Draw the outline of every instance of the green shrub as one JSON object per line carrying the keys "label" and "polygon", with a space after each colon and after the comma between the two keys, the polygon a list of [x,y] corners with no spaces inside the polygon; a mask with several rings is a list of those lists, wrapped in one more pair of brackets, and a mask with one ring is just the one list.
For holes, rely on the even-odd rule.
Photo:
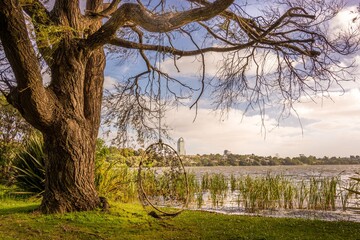
{"label": "green shrub", "polygon": [[[95,184],[96,188],[100,195],[111,199],[126,202],[132,200],[137,196],[136,183],[136,174],[119,159],[119,156],[112,156],[107,146],[105,146],[104,141],[98,139],[96,153]],[[44,146],[42,137],[38,135],[33,135],[25,144],[24,149],[17,154],[14,164],[16,183],[17,187],[21,190],[21,193],[39,196],[42,194],[45,188],[45,161]]]}
{"label": "green shrub", "polygon": [[16,185],[21,189],[24,193],[29,194],[41,195],[45,188],[45,159],[43,143],[42,137],[39,135],[32,135],[25,144],[24,149],[19,152],[15,158],[14,162],[15,176]]}
{"label": "green shrub", "polygon": [[126,160],[122,153],[127,153],[118,151],[120,150],[110,151],[115,149],[107,147],[102,139],[98,139],[96,146],[96,152],[95,185],[99,195],[113,200],[125,202],[129,202],[137,197],[136,171],[131,169],[125,164]]}
{"label": "green shrub", "polygon": [[128,202],[136,198],[137,194],[136,183],[136,171],[132,170],[124,164],[118,161],[112,161],[101,159],[96,159],[95,181],[95,185],[99,195],[115,200],[124,202]]}

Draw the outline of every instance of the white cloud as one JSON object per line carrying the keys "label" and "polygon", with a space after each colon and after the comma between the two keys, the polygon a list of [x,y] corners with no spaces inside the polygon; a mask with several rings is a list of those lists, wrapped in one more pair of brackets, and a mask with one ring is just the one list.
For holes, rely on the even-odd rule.
{"label": "white cloud", "polygon": [[116,86],[117,80],[113,77],[109,76],[105,76],[104,81],[104,89],[109,90],[113,89],[114,87],[115,84]]}
{"label": "white cloud", "polygon": [[[175,77],[196,77],[202,75],[202,63],[201,56],[182,57],[176,61],[176,65],[180,72],[175,68],[173,59],[168,59],[161,63],[161,69],[169,73]],[[212,52],[204,54],[205,62],[205,74],[209,77],[214,77],[218,72],[226,58],[233,59],[234,65],[238,64],[241,58],[247,55],[246,50],[244,50],[229,55],[221,53]],[[255,58],[257,62],[264,72],[264,74],[268,74],[273,72],[277,66],[277,56],[273,53],[266,53],[266,60],[264,55],[260,49]],[[250,76],[256,75],[256,65],[251,61],[248,66],[247,73]]]}
{"label": "white cloud", "polygon": [[[180,72],[175,68],[173,59],[168,59],[161,63],[161,69],[166,72],[171,73],[171,76],[178,77],[196,77],[202,75],[202,61],[200,56],[192,56],[190,57],[183,57],[177,60],[176,61],[176,65]],[[205,65],[206,75],[211,76],[215,76],[220,66],[220,62],[223,58],[222,53],[206,53],[204,59],[205,57]]]}
{"label": "white cloud", "polygon": [[187,108],[183,107],[171,111],[167,113],[166,123],[173,129],[171,133],[175,140],[180,137],[185,138],[186,149],[189,154],[206,153],[221,153],[226,149],[230,150],[234,153],[245,154],[253,153],[259,155],[274,155],[277,153],[283,156],[296,156],[299,154],[322,156],[340,156],[359,155],[360,151],[359,147],[360,139],[360,92],[357,88],[341,96],[339,95],[333,97],[334,102],[328,99],[324,99],[322,103],[300,103],[296,105],[300,118],[313,120],[308,124],[304,125],[302,130],[300,125],[294,126],[282,126],[274,128],[277,124],[276,120],[266,116],[265,121],[266,130],[262,129],[261,118],[259,115],[251,116],[245,116],[241,123],[242,112],[236,111],[230,112],[228,120],[219,121],[219,116],[208,110],[204,109],[199,109],[196,121],[193,122],[195,111],[191,111]]}
{"label": "white cloud", "polygon": [[300,103],[295,105],[297,111],[301,117],[306,118],[319,120],[326,119],[338,119],[342,120],[359,119],[360,122],[360,89],[356,88],[344,93],[340,92],[329,93],[331,98],[327,98],[315,97],[316,102],[310,101]]}
{"label": "white cloud", "polygon": [[[235,153],[254,153],[269,154],[270,150],[274,155],[277,151],[272,151],[269,147],[264,145],[267,140],[264,140],[264,133],[261,132],[262,126],[261,118],[258,116],[244,117],[242,122],[242,113],[238,111],[230,112],[227,120],[220,121],[220,117],[209,110],[199,108],[197,117],[195,122],[193,122],[195,111],[191,111],[186,108],[179,108],[168,113],[166,121],[173,129],[172,134],[176,138],[181,136],[185,138],[188,153],[192,154],[201,153],[221,153],[226,149],[232,150]],[[266,118],[267,126],[273,126],[277,123],[275,120]],[[301,130],[289,127],[288,130],[293,133],[301,134]],[[279,139],[274,139],[272,143],[279,142]],[[263,145],[263,150],[259,145]]]}
{"label": "white cloud", "polygon": [[359,18],[357,22],[352,20],[359,16],[358,15],[357,10],[357,6],[351,6],[343,9],[331,20],[329,29],[332,35],[336,36],[340,33],[345,31],[345,32],[349,30],[354,31],[358,28],[359,22]]}

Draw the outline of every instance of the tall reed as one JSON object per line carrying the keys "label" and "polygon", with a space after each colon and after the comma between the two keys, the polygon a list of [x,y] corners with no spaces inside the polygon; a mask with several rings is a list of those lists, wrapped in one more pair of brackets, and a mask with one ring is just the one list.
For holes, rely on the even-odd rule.
{"label": "tall reed", "polygon": [[[360,185],[360,178],[358,177],[351,177],[349,182],[343,183],[343,185],[346,184],[346,185],[341,187],[341,190],[339,194],[342,206],[342,210],[345,211],[348,209],[350,203],[351,204],[352,202],[352,206],[351,207],[359,208]],[[353,199],[358,199],[354,201],[352,201],[350,200]],[[354,205],[355,203],[355,207]]]}
{"label": "tall reed", "polygon": [[307,185],[305,180],[303,179],[299,182],[298,182],[296,191],[295,196],[297,204],[297,208],[300,209],[304,209],[305,207],[306,201],[308,197],[309,193],[309,189]]}
{"label": "tall reed", "polygon": [[274,209],[283,207],[288,208],[293,208],[294,188],[290,182],[284,179],[282,175],[274,175],[268,174],[265,176],[259,177],[255,177],[247,176],[238,180],[240,194],[242,198],[245,210],[245,211],[252,212],[265,209]]}
{"label": "tall reed", "polygon": [[311,179],[310,177],[310,182],[308,202],[308,209],[319,210],[335,210],[336,208],[336,192],[338,184],[339,181],[337,177],[325,178],[320,178],[312,177]]}
{"label": "tall reed", "polygon": [[222,206],[224,201],[225,196],[226,197],[228,189],[228,182],[224,174],[218,173],[220,174],[214,174],[209,177],[209,190],[212,203],[213,207],[218,207],[219,205]]}
{"label": "tall reed", "polygon": [[[263,210],[294,209],[327,210],[336,210],[337,204],[339,197],[345,210],[349,199],[353,193],[338,190],[340,186],[338,177],[312,177],[309,179],[296,180],[284,177],[282,174],[271,174],[269,173],[264,176],[242,176],[238,177],[231,175],[228,177],[221,173],[212,174],[206,173],[196,180],[195,174],[188,174],[190,201],[195,202],[197,207],[200,208],[207,204],[211,204],[212,207],[221,207],[227,199],[228,194],[236,202],[238,207],[243,209],[247,212],[255,212]],[[170,197],[169,188],[166,178],[152,177],[150,172],[146,187],[150,196],[168,198]],[[174,186],[178,199],[184,197],[185,191],[184,181],[180,179]],[[346,186],[356,191],[352,185]],[[209,202],[203,197],[208,196]]]}
{"label": "tall reed", "polygon": [[204,189],[204,191],[209,189],[210,177],[210,175],[207,171],[206,173],[202,175],[201,180],[201,187],[203,191]]}
{"label": "tall reed", "polygon": [[231,173],[230,180],[230,184],[231,192],[234,192],[237,188],[237,181],[236,177],[232,174]]}
{"label": "tall reed", "polygon": [[[200,185],[196,178],[196,175],[193,173],[191,173],[187,172],[188,188],[189,193],[188,198],[188,203],[192,202],[196,199],[196,195],[199,188],[200,188],[199,184]],[[183,189],[184,191],[186,188],[186,186],[182,185],[181,186]],[[182,183],[184,183],[183,181]]]}

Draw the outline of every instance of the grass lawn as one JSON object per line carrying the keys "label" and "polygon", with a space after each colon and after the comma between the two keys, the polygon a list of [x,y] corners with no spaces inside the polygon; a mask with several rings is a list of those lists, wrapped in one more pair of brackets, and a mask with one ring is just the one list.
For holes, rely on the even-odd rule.
{"label": "grass lawn", "polygon": [[270,239],[278,240],[285,239],[312,239],[317,240],[324,239],[329,240],[333,239],[360,240],[360,223],[348,222],[330,222],[314,220],[279,218],[235,216],[196,211],[186,211],[174,218],[162,219],[156,219],[147,215],[140,204],[127,204],[113,203],[109,213],[98,211],[63,214],[45,215],[34,212],[39,205],[39,202],[12,199],[0,197],[0,240],[21,239],[70,239],[142,239],[146,240],[157,239]]}

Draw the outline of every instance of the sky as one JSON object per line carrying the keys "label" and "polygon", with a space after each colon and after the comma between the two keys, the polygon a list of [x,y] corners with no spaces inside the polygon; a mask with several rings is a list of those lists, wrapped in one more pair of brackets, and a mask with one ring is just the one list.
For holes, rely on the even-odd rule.
{"label": "sky", "polygon": [[[184,137],[186,153],[191,155],[198,154],[223,153],[226,149],[235,154],[254,154],[262,156],[270,156],[293,157],[302,154],[320,157],[327,156],[341,156],[360,155],[360,70],[355,68],[354,73],[357,77],[357,81],[344,84],[345,92],[335,88],[330,93],[331,98],[323,98],[319,96],[313,96],[315,102],[309,99],[302,98],[300,103],[293,105],[298,115],[297,117],[293,111],[289,118],[278,121],[278,115],[265,115],[263,123],[259,113],[244,115],[241,109],[230,111],[226,117],[221,117],[219,112],[215,112],[208,106],[212,99],[202,98],[197,113],[194,109],[190,110],[188,106],[182,106],[170,109],[163,120],[170,128],[170,135],[173,139],[169,140],[169,144],[175,147],[177,138]],[[110,89],[119,78],[128,72],[129,66],[116,68],[116,63],[108,62],[106,73],[105,88]],[[356,8],[345,8],[332,22],[330,27],[335,31],[349,26],[354,15],[350,12]],[[178,63],[181,70],[179,74],[183,77],[196,75],[200,66],[189,58],[182,58]],[[213,74],[222,55],[217,54],[207,54],[207,62],[208,76]],[[171,63],[165,61],[162,65],[163,69],[174,72]],[[349,59],[343,61],[355,60],[360,64],[360,53]]]}

